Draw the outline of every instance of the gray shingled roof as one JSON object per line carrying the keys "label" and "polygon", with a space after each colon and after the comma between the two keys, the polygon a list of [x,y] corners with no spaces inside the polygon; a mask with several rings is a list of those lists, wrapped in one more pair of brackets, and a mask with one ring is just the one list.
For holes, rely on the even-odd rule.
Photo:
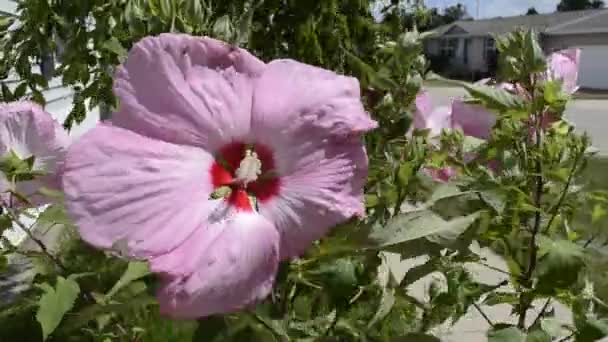
{"label": "gray shingled roof", "polygon": [[608,10],[602,10],[581,19],[575,20],[549,28],[546,32],[548,34],[564,34],[587,33],[596,33],[603,32],[608,33]]}
{"label": "gray shingled roof", "polygon": [[[503,17],[470,21],[461,20],[451,24],[442,26],[436,29],[434,36],[451,35],[484,36],[490,34],[505,34],[511,32],[515,29],[522,28],[534,29],[540,32],[545,32],[549,34],[561,32],[561,30],[575,30],[587,32],[593,29],[597,30],[602,29],[608,31],[608,9],[602,10],[590,10],[552,13],[527,16]],[[556,31],[551,31],[554,27]]]}

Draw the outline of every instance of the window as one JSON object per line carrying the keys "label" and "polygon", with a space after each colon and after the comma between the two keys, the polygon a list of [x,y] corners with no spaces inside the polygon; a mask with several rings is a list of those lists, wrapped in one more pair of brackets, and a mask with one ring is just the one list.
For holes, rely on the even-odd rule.
{"label": "window", "polygon": [[489,60],[493,58],[496,54],[496,47],[494,38],[486,38],[484,42],[484,54],[485,60]]}
{"label": "window", "polygon": [[444,39],[441,41],[440,52],[442,56],[449,57],[453,57],[455,56],[458,43],[458,40],[454,38],[447,38],[449,39]]}

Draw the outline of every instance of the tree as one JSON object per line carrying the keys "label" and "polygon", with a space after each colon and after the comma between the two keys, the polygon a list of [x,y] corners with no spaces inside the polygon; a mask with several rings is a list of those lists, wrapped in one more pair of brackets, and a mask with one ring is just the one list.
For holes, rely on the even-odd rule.
{"label": "tree", "polygon": [[539,13],[536,9],[535,7],[530,7],[527,12],[526,15],[538,15]]}
{"label": "tree", "polygon": [[571,11],[591,9],[597,9],[605,7],[605,2],[602,0],[562,0],[557,6],[557,11],[563,12],[567,11]]}
{"label": "tree", "polygon": [[443,16],[445,24],[447,24],[466,18],[468,15],[466,9],[466,8],[463,4],[459,3],[458,4],[445,8]]}

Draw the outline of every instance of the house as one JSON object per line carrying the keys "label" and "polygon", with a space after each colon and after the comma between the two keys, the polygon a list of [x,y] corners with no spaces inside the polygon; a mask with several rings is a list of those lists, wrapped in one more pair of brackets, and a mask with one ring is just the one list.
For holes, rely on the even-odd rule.
{"label": "house", "polygon": [[496,66],[496,50],[493,36],[503,35],[519,28],[532,29],[539,33],[541,45],[547,53],[568,48],[580,48],[582,52],[579,78],[579,82],[583,88],[598,89],[608,89],[608,9],[600,9],[525,16],[503,17],[471,21],[459,21],[437,28],[425,42],[425,52],[430,60],[445,66],[444,72],[453,76],[480,78],[492,74]]}

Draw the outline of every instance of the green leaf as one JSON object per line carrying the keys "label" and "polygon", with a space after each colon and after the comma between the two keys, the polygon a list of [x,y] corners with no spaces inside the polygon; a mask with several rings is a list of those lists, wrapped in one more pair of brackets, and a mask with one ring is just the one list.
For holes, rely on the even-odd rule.
{"label": "green leaf", "polygon": [[493,292],[488,294],[488,296],[484,299],[483,304],[489,306],[504,304],[509,304],[513,305],[518,303],[519,297],[517,293],[503,292]]}
{"label": "green leaf", "polygon": [[575,337],[575,341],[579,342],[596,341],[608,336],[608,320],[604,319],[599,319],[588,317],[584,320],[575,320],[576,324],[577,331]]}
{"label": "green leaf", "polygon": [[256,10],[262,3],[262,1],[260,1],[254,5],[250,5],[244,12],[240,17],[238,21],[236,35],[236,44],[239,46],[245,46],[248,44],[252,26],[253,16]]}
{"label": "green leaf", "polygon": [[150,306],[157,305],[158,303],[157,299],[146,294],[132,298],[128,302],[122,303],[113,303],[109,304],[99,303],[94,304],[87,307],[77,313],[74,318],[67,321],[61,329],[67,332],[73,331],[85,325],[91,321],[102,315],[109,314],[118,314],[130,312],[137,308],[144,308]]}
{"label": "green leaf", "polygon": [[524,46],[525,55],[524,56],[525,60],[522,62],[530,73],[543,72],[546,68],[546,61],[545,54],[537,38],[538,34],[532,30],[528,30],[525,35]]}
{"label": "green leaf", "polygon": [[188,15],[192,23],[197,23],[201,24],[206,20],[205,15],[203,11],[201,2],[204,0],[186,0],[186,15]]}
{"label": "green leaf", "polygon": [[488,338],[488,342],[526,342],[526,337],[524,333],[515,327],[511,327],[498,330],[493,330],[489,331],[487,336]]}
{"label": "green leaf", "polygon": [[600,204],[596,204],[593,209],[592,214],[592,224],[595,224],[599,222],[608,215],[608,211],[604,208],[604,206]]}
{"label": "green leaf", "polygon": [[431,238],[454,239],[461,235],[479,217],[479,213],[477,213],[447,221],[436,214],[429,210],[420,210],[402,214],[392,218],[385,227],[374,228],[369,237],[375,246],[380,247],[385,247],[394,245],[423,238]]}
{"label": "green leaf", "polygon": [[508,198],[508,195],[499,189],[494,189],[490,190],[485,190],[480,192],[480,195],[483,201],[489,206],[496,211],[497,214],[502,215],[506,207],[506,203]]}
{"label": "green leaf", "polygon": [[115,37],[111,37],[111,38],[104,42],[102,46],[102,48],[113,53],[117,55],[120,62],[123,62],[126,58],[128,52],[122,45],[119,40]]}
{"label": "green leaf", "polygon": [[0,273],[2,273],[6,271],[8,264],[8,260],[6,256],[2,254],[0,254]]}
{"label": "green leaf", "polygon": [[234,34],[234,30],[229,16],[225,15],[216,20],[212,28],[212,32],[213,36],[219,39],[224,40],[230,42]]}
{"label": "green leaf", "polygon": [[552,339],[550,335],[546,332],[542,330],[536,330],[531,331],[526,338],[525,342],[552,342]]}
{"label": "green leaf", "polygon": [[46,283],[40,285],[44,292],[39,301],[39,308],[36,315],[36,319],[40,324],[42,328],[43,336],[44,341],[58,327],[64,316],[74,305],[75,301],[80,293],[80,289],[78,283],[71,279],[66,279],[58,276],[55,288]]}
{"label": "green leaf", "polygon": [[392,339],[393,342],[440,342],[442,341],[438,338],[434,336],[422,333],[409,333],[409,334]]}
{"label": "green leaf", "polygon": [[3,82],[1,85],[2,99],[5,102],[9,102],[14,101],[14,97],[8,86]]}
{"label": "green leaf", "polygon": [[218,341],[227,340],[225,335],[228,329],[228,326],[225,319],[220,316],[212,316],[199,319],[197,328],[194,334],[192,341]]}
{"label": "green leaf", "polygon": [[173,8],[172,3],[176,0],[159,0],[159,3],[160,15],[163,19],[167,20],[171,19],[173,14],[172,9]]}
{"label": "green leaf", "polygon": [[403,188],[407,187],[409,183],[410,179],[413,174],[413,166],[412,164],[408,162],[403,162],[399,167],[398,172],[398,176],[397,178],[400,186]]}
{"label": "green leaf", "polygon": [[0,18],[0,31],[5,31],[13,24],[15,20],[13,17],[3,16],[1,17]]}
{"label": "green leaf", "polygon": [[561,336],[565,336],[568,332],[563,326],[563,324],[556,318],[551,317],[549,318],[543,318],[541,321],[541,326],[542,330],[548,334],[552,338],[557,338]]}
{"label": "green leaf", "polygon": [[568,288],[578,280],[579,274],[584,264],[584,249],[580,246],[568,240],[554,240],[544,237],[540,237],[540,259],[537,268],[538,280],[537,291],[544,294],[552,294],[558,289],[564,289]]}
{"label": "green leaf", "polygon": [[63,225],[73,225],[72,221],[69,217],[64,207],[58,204],[55,204],[48,207],[45,211],[41,213],[38,219],[40,222],[60,224]]}
{"label": "green leaf", "polygon": [[26,82],[24,82],[20,84],[16,88],[14,94],[15,99],[20,99],[26,95],[27,89],[28,86]]}
{"label": "green leaf", "polygon": [[377,195],[371,194],[366,194],[365,197],[365,204],[367,208],[372,208],[378,205],[380,201]]}
{"label": "green leaf", "polygon": [[105,298],[106,300],[111,298],[123,288],[133,282],[146,276],[150,273],[148,266],[146,262],[132,261],[131,263],[130,261],[126,270],[121,277],[115,284],[110,291],[106,294]]}
{"label": "green leaf", "polygon": [[525,102],[521,97],[511,94],[507,90],[500,88],[490,86],[473,84],[465,84],[464,86],[472,97],[480,101],[489,109],[504,112],[515,110],[522,110],[525,106]]}

